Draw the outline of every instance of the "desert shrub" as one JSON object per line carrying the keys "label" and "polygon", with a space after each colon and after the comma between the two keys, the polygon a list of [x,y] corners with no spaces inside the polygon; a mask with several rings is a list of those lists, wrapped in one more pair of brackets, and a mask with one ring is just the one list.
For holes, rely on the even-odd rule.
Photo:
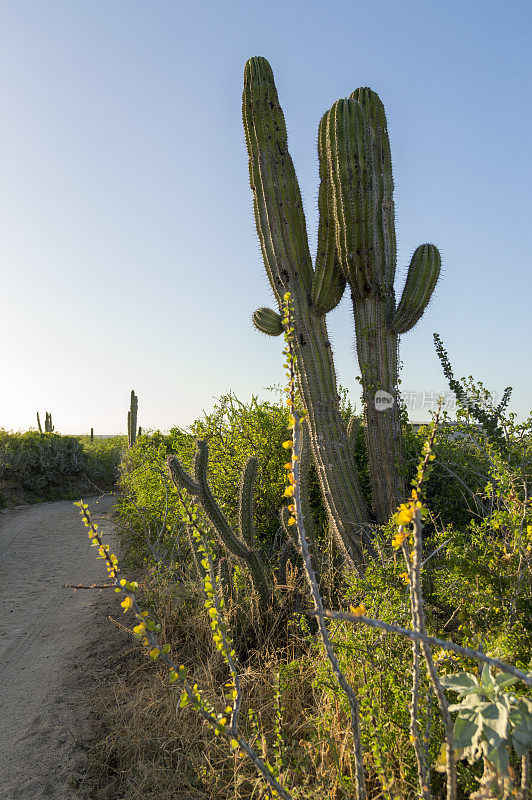
{"label": "desert shrub", "polygon": [[77,437],[83,447],[86,463],[85,474],[88,480],[96,490],[108,490],[116,487],[120,465],[127,447],[127,437],[122,435],[103,437],[97,437],[91,442],[90,436]]}
{"label": "desert shrub", "polygon": [[[478,649],[526,670],[530,665],[532,630],[527,616],[532,600],[529,576],[532,546],[532,515],[528,506],[527,435],[511,437],[505,455],[465,421],[462,428],[442,426],[427,494],[438,511],[427,520],[424,554],[424,592],[427,633]],[[317,796],[355,797],[349,707],[307,617],[297,613],[286,616],[274,636],[258,622],[246,580],[240,580],[238,595],[228,598],[228,619],[245,680],[244,705],[264,710],[243,723],[243,732],[272,764],[281,764],[284,782],[300,800]],[[127,455],[121,482],[131,498],[121,506],[122,519],[131,525],[126,541],[143,562],[142,536],[134,546],[134,530],[149,521],[159,533],[163,523],[174,536],[182,521],[178,500],[166,476],[165,457],[174,452],[190,470],[197,436],[207,438],[211,447],[211,483],[229,518],[235,521],[240,470],[248,455],[264,454],[269,484],[260,487],[269,500],[262,505],[260,540],[263,553],[272,548],[284,477],[280,444],[286,436],[285,408],[266,404],[259,415],[256,400],[245,406],[229,394],[211,413],[192,425],[190,434],[175,428],[167,437],[157,434],[142,438]],[[409,800],[418,796],[417,765],[409,729],[413,645],[400,637],[336,619],[330,623],[330,632],[343,673],[358,692],[369,796]],[[208,620],[200,613],[203,599],[192,571],[182,572],[176,584],[172,561],[163,570],[153,557],[141,597],[144,605],[161,624],[164,639],[213,703],[222,693],[227,671],[208,635]],[[391,542],[397,527],[391,522],[376,533],[378,558],[361,577],[348,574],[338,594],[340,608],[364,605],[367,616],[409,628],[411,611],[405,564]],[[224,753],[223,746],[190,718],[190,708],[181,710],[188,729],[184,745],[172,751],[186,776],[198,797],[253,798],[261,784],[250,765]],[[436,765],[444,734],[436,700],[425,673],[421,674],[419,723],[428,764]],[[151,736],[139,759],[139,739],[127,765],[140,780],[149,771],[154,796],[170,796],[173,784],[166,743],[162,749],[165,765],[147,767],[154,754],[153,729],[146,716]],[[440,674],[477,670],[477,662],[436,648],[434,655]],[[309,598],[300,564],[290,564],[283,600],[299,596],[299,610]],[[458,761],[459,798],[465,798],[475,789],[483,767]],[[171,695],[158,678],[152,678],[150,696],[170,715]],[[424,433],[417,434],[405,429],[410,454],[419,456]],[[433,769],[430,786],[435,797],[444,796],[444,778]],[[127,717],[116,745],[124,754]],[[275,440],[281,458],[267,461]],[[136,797],[132,785],[124,797]],[[168,732],[161,732],[161,742],[168,742]]]}
{"label": "desert shrub", "polygon": [[76,436],[66,436],[55,433],[41,433],[33,431],[18,433],[0,430],[0,505],[10,505],[17,502],[33,502],[60,499],[75,499],[83,491],[109,490],[114,487],[121,456],[123,437],[96,440],[91,446],[89,437],[85,437],[85,441]]}
{"label": "desert shrub", "polygon": [[[244,688],[242,730],[254,747],[273,764],[282,763],[283,783],[301,800],[324,796],[345,800],[356,796],[352,762],[353,742],[349,724],[349,708],[306,616],[296,614],[286,619],[284,635],[268,636],[257,621],[243,582],[239,600],[227,600],[227,618],[241,667]],[[532,545],[532,517],[519,490],[520,476],[495,454],[489,454],[493,464],[483,499],[492,509],[480,522],[473,518],[465,528],[440,527],[426,544],[424,586],[427,633],[472,646],[524,669],[529,668],[532,633],[526,614],[532,603],[529,575]],[[223,743],[201,725],[192,708],[179,709],[177,722],[172,721],[177,698],[161,676],[146,670],[144,682],[133,692],[123,685],[117,700],[111,733],[95,749],[102,770],[102,751],[110,761],[119,757],[122,777],[116,788],[126,800],[152,796],[161,798],[194,792],[196,797],[247,800],[256,797],[261,783],[249,762],[230,755]],[[335,619],[329,627],[341,668],[359,696],[368,796],[408,800],[418,797],[417,766],[409,731],[409,706],[411,694],[412,645],[404,638]],[[176,583],[170,571],[151,565],[139,595],[142,607],[162,625],[161,643],[169,643],[176,660],[188,668],[191,682],[196,682],[219,712],[228,671],[211,639],[200,583],[186,579]],[[346,576],[339,609],[363,603],[367,616],[409,628],[411,611],[404,562],[391,543],[397,528],[391,523],[377,534],[379,558],[368,567],[364,577]],[[424,672],[421,676],[419,723],[428,764],[436,765],[444,731],[435,698]],[[440,675],[462,671],[477,672],[477,662],[436,648],[434,654]],[[459,800],[467,797],[476,789],[483,765],[458,761]],[[307,596],[304,577],[299,566],[291,566],[286,592]],[[445,797],[444,777],[432,770],[431,787],[434,797]],[[256,708],[255,718],[246,716],[249,707]],[[165,726],[155,724],[155,718],[168,720]],[[148,707],[142,711],[141,695]],[[187,736],[179,735],[186,725]]]}
{"label": "desert shrub", "polygon": [[82,445],[75,437],[62,436],[58,434],[41,434],[36,432],[16,433],[0,431],[0,477],[4,493],[18,489],[30,498],[51,500],[74,489],[81,478],[85,467],[85,460]]}
{"label": "desert shrub", "polygon": [[[158,432],[142,436],[126,455],[122,467],[120,484],[124,497],[119,506],[119,518],[128,530],[122,541],[131,558],[139,559],[147,537],[153,542],[163,528],[164,536],[173,537],[181,524],[178,496],[168,477],[165,462],[167,455],[176,455],[187,470],[191,471],[197,439],[206,439],[209,450],[209,482],[212,491],[231,524],[236,525],[238,513],[238,495],[242,470],[249,456],[256,456],[259,466],[255,486],[254,520],[257,545],[266,557],[275,559],[280,537],[280,523],[279,514],[284,486],[286,456],[281,446],[288,434],[288,413],[281,403],[261,402],[254,396],[247,405],[230,393],[218,399],[213,410],[194,421],[187,432],[175,427],[166,436]],[[320,507],[319,490],[315,484],[312,497],[316,510]]]}

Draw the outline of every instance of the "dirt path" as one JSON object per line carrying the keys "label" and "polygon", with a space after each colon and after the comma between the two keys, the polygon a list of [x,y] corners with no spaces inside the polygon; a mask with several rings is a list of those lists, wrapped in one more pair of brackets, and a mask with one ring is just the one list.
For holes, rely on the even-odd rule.
{"label": "dirt path", "polygon": [[[73,590],[61,588],[66,583],[107,583],[107,573],[102,561],[98,561],[76,509],[71,502],[65,501],[12,510],[0,514],[0,708],[0,800],[40,800],[46,798],[65,800],[79,797],[72,785],[85,758],[79,744],[88,732],[88,710],[83,702],[95,677],[88,654],[105,646],[105,639],[123,648],[126,635],[107,621],[106,612],[117,598],[113,591]],[[106,497],[91,508],[95,520],[103,527],[105,540],[113,546],[112,527],[107,517],[114,499]]]}

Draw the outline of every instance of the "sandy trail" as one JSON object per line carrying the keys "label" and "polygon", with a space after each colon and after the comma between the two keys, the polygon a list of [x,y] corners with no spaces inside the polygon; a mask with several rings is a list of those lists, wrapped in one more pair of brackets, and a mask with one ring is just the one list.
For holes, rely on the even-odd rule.
{"label": "sandy trail", "polygon": [[[88,727],[88,710],[82,701],[93,678],[85,655],[92,649],[105,647],[102,633],[116,643],[118,630],[105,618],[105,610],[116,597],[113,591],[73,590],[61,588],[66,583],[107,583],[105,564],[97,559],[77,510],[70,501],[65,501],[12,510],[0,514],[0,660],[1,668],[0,719],[0,800],[39,800],[44,797],[65,800],[79,796],[71,784],[85,757],[76,743],[83,740]],[[112,527],[108,515],[115,501],[107,496],[90,507],[93,517],[103,528],[104,540],[113,546]]]}

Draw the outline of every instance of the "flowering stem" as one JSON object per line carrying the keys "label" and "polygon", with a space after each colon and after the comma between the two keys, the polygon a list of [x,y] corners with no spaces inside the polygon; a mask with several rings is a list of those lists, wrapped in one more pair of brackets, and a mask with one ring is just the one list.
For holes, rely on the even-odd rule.
{"label": "flowering stem", "polygon": [[300,474],[300,424],[306,415],[296,410],[294,394],[294,356],[291,339],[290,296],[288,292],[284,297],[286,302],[284,319],[289,369],[289,405],[293,429],[292,458],[289,478],[291,485],[288,490],[288,496],[292,496],[293,501],[290,507],[297,529],[300,547],[308,583],[315,607],[314,614],[317,618],[320,636],[329,662],[337,680],[348,699],[351,711],[351,726],[354,742],[356,793],[358,800],[365,800],[366,796],[358,698],[344,676],[334,652],[325,620],[324,608],[310,554],[303,519],[299,480]]}
{"label": "flowering stem", "polygon": [[[232,750],[239,749],[250,758],[271,789],[274,797],[279,797],[283,800],[292,800],[292,796],[281,785],[270,768],[258,755],[238,730],[238,719],[241,702],[241,690],[238,673],[233,659],[234,652],[226,635],[225,626],[221,621],[224,604],[215,591],[210,592],[210,608],[214,609],[215,613],[209,616],[217,623],[213,627],[215,643],[224,656],[231,673],[230,683],[233,702],[230,725],[226,725],[222,720],[222,715],[216,715],[211,705],[202,697],[197,685],[191,686],[187,676],[187,669],[182,665],[177,665],[169,654],[170,648],[169,644],[161,646],[155,634],[161,632],[161,626],[148,618],[148,612],[142,611],[134,594],[138,584],[119,577],[121,573],[116,556],[109,553],[109,546],[103,544],[96,525],[92,522],[87,504],[79,502],[80,513],[94,545],[99,547],[100,558],[105,560],[109,576],[114,578],[115,591],[125,593],[126,597],[121,603],[126,613],[129,609],[134,612],[139,624],[133,629],[133,633],[140,638],[143,644],[152,648],[148,653],[154,661],[158,659],[167,666],[171,683],[179,679],[183,687],[180,705],[184,706],[190,704],[213,729],[216,735],[222,735],[229,743]],[[206,540],[196,524],[194,515],[185,507],[190,522],[194,527],[196,536],[204,540],[203,550],[206,560],[202,565],[206,568],[205,584],[209,583],[214,588],[215,576],[210,549]]]}

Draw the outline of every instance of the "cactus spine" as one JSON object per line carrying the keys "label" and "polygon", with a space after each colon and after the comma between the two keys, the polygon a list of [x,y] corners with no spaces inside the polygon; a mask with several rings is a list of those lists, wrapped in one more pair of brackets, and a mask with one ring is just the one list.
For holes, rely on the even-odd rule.
{"label": "cactus spine", "polygon": [[[414,254],[401,301],[396,310],[394,288],[396,249],[391,158],[384,107],[376,94],[367,88],[358,89],[347,99],[337,101],[321,120],[317,139],[320,172],[318,248],[314,270],[311,262],[299,187],[287,145],[285,124],[269,63],[263,58],[251,58],[246,65],[244,75],[243,115],[250,166],[250,182],[254,198],[255,219],[266,270],[280,309],[284,292],[291,291],[294,308],[294,335],[301,395],[309,416],[311,446],[324,500],[337,542],[355,564],[363,564],[362,548],[371,548],[368,532],[369,513],[365,505],[339,407],[334,368],[324,315],[339,302],[348,283],[351,293],[363,392],[365,437],[372,487],[373,512],[378,522],[384,523],[402,499],[405,481],[401,473],[403,454],[397,392],[398,370],[398,334],[412,328],[425,310],[439,275],[440,257],[434,245],[421,245]],[[376,403],[378,390],[392,396],[393,404],[382,411]]]}
{"label": "cactus spine", "polygon": [[138,398],[135,394],[134,390],[131,390],[130,403],[130,409],[128,412],[128,446],[132,448],[135,443],[137,435],[137,424],[138,402]]}

